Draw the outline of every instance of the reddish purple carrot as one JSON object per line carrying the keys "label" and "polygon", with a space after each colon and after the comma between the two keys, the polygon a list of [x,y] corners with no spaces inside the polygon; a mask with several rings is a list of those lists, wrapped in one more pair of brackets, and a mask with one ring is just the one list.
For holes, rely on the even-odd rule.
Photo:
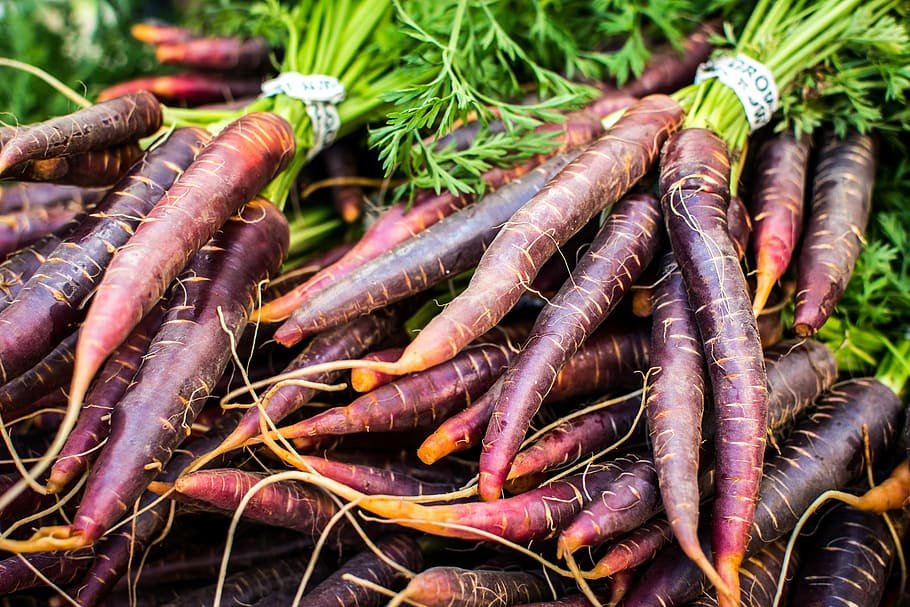
{"label": "reddish purple carrot", "polygon": [[14,212],[0,216],[0,258],[57,231],[66,225],[80,213],[80,208],[72,206],[54,206]]}
{"label": "reddish purple carrot", "polygon": [[85,188],[47,183],[36,183],[22,182],[4,185],[0,185],[0,213],[6,214],[15,211],[62,205],[81,207],[91,206],[106,195],[106,189],[100,188]]}
{"label": "reddish purple carrot", "polygon": [[76,353],[76,363],[71,391],[72,402],[79,403],[100,366],[158,300],[191,258],[242,205],[253,198],[291,159],[295,146],[292,128],[282,117],[268,113],[250,113],[231,123],[202,151],[140,225],[127,245],[118,250],[97,290],[82,327]]}
{"label": "reddish purple carrot", "polygon": [[16,300],[0,314],[0,347],[3,378],[12,377],[44,355],[71,331],[82,318],[85,302],[98,285],[117,248],[125,244],[141,221],[192,161],[209,136],[201,129],[179,129],[163,144],[150,152],[125,175],[91,214],[87,215],[47,258],[21,290]]}
{"label": "reddish purple carrot", "polygon": [[248,77],[230,78],[209,74],[187,73],[174,74],[146,77],[129,80],[111,86],[101,91],[98,96],[98,101],[105,101],[141,91],[149,93],[162,102],[183,104],[191,106],[229,101],[254,97],[261,92],[261,82],[259,78]]}
{"label": "reddish purple carrot", "polygon": [[550,586],[543,577],[523,571],[501,571],[489,569],[478,569],[474,570],[439,566],[425,570],[413,578],[399,595],[426,607],[488,607],[492,605],[512,605],[534,601],[539,601],[550,595]]}
{"label": "reddish purple carrot", "polygon": [[65,116],[58,117],[21,129],[3,145],[0,151],[0,174],[21,163],[31,160],[52,158],[103,149],[147,136],[158,130],[162,122],[161,106],[153,96],[145,91],[94,105]]}
{"label": "reddish purple carrot", "polygon": [[630,108],[618,122],[571,163],[530,201],[519,210],[499,233],[482,258],[468,287],[421,331],[402,356],[389,370],[398,373],[414,372],[433,366],[451,358],[478,336],[496,325],[518,300],[546,260],[597,213],[617,202],[651,167],[664,141],[682,120],[682,110],[676,102],[666,96],[649,96]]}
{"label": "reddish purple carrot", "polygon": [[666,519],[661,517],[648,522],[614,542],[609,546],[589,574],[593,578],[611,577],[620,572],[632,569],[650,561],[658,552],[672,541],[673,537],[672,529]]}
{"label": "reddish purple carrot", "polygon": [[[729,194],[728,184],[730,167],[725,143],[708,129],[687,128],[670,138],[662,156],[660,181],[661,201],[673,251],[679,263],[702,340],[713,392],[717,423],[717,485],[713,516],[715,567],[731,593],[731,601],[738,596],[738,569],[744,555],[758,492],[767,426],[767,386],[760,341],[745,279],[729,234],[726,218]],[[689,382],[687,375],[672,379],[676,382]]]}
{"label": "reddish purple carrot", "polygon": [[371,495],[399,495],[406,496],[433,495],[452,492],[458,488],[457,483],[432,483],[423,481],[415,477],[395,471],[361,464],[345,463],[318,456],[300,456],[299,460],[304,468],[309,467],[321,475],[344,484],[360,492]]}
{"label": "reddish purple carrot", "polygon": [[0,312],[13,302],[24,285],[46,259],[48,255],[55,250],[60,241],[60,237],[53,235],[48,235],[32,245],[23,248],[7,257],[0,265]]}
{"label": "reddish purple carrot", "polygon": [[47,487],[49,493],[58,493],[84,472],[97,456],[99,446],[109,436],[112,411],[131,384],[152,339],[163,321],[164,307],[156,306],[137,327],[128,340],[118,348],[106,363],[92,388],[87,395],[75,427],[68,437],[50,472]]}
{"label": "reddish purple carrot", "polygon": [[0,387],[0,411],[7,411],[23,407],[60,388],[66,386],[69,381],[72,371],[74,359],[74,351],[77,333],[73,332],[36,365],[21,375],[16,377]]}
{"label": "reddish purple carrot", "polygon": [[633,194],[620,201],[609,216],[594,242],[577,265],[570,278],[537,318],[531,334],[518,357],[505,374],[483,443],[480,459],[479,492],[483,499],[493,500],[498,498],[515,456],[535,414],[555,381],[558,371],[615,307],[655,254],[660,241],[660,213],[656,199],[646,194]]}
{"label": "reddish purple carrot", "polygon": [[268,44],[264,38],[258,37],[245,40],[235,37],[200,37],[187,40],[163,42],[158,44],[155,50],[156,60],[165,65],[179,65],[190,69],[222,71],[234,73],[247,72],[258,72],[268,68],[270,49]]}
{"label": "reddish purple carrot", "polygon": [[813,181],[813,196],[806,232],[799,259],[796,298],[793,327],[797,335],[805,337],[818,331],[833,311],[849,280],[864,241],[864,233],[869,217],[876,164],[876,145],[872,136],[853,133],[842,140],[829,135],[821,147]]}
{"label": "reddish purple carrot", "polygon": [[[352,389],[359,393],[366,393],[395,380],[397,376],[383,373],[367,368],[361,368],[357,369],[352,369],[350,383]],[[395,348],[389,348],[368,354],[362,357],[362,360],[370,361],[370,360],[387,362],[397,360],[405,348],[397,347]]]}
{"label": "reddish purple carrot", "polygon": [[758,151],[758,162],[751,200],[752,206],[751,210],[755,226],[752,242],[752,252],[755,259],[756,288],[753,303],[753,311],[757,317],[764,307],[774,286],[789,266],[803,226],[803,215],[809,147],[808,138],[804,137],[799,140],[788,134],[780,134],[766,141]]}

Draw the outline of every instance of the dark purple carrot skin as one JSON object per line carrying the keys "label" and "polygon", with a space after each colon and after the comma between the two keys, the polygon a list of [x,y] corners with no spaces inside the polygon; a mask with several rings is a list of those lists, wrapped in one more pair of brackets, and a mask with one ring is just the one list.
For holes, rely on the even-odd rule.
{"label": "dark purple carrot skin", "polygon": [[15,211],[62,205],[81,207],[86,207],[98,202],[106,194],[106,190],[102,188],[85,188],[47,183],[36,183],[22,182],[5,185],[0,185],[0,213],[6,214]]}
{"label": "dark purple carrot skin", "polygon": [[791,604],[795,606],[835,604],[863,607],[875,607],[881,603],[889,571],[896,554],[894,541],[883,518],[879,515],[840,505],[835,513],[828,514],[811,541],[811,545],[802,547],[804,565],[797,570],[791,567],[790,571],[796,571],[792,587]]}
{"label": "dark purple carrot skin", "polygon": [[[432,366],[452,357],[471,341],[497,324],[518,300],[546,260],[597,213],[615,203],[649,170],[666,138],[678,127],[682,119],[682,110],[676,102],[666,96],[649,96],[631,107],[615,125],[587,148],[528,203],[515,213],[484,254],[468,287],[421,331],[398,362],[397,372],[412,372]],[[592,182],[589,175],[597,176]]]}
{"label": "dark purple carrot skin", "polygon": [[[648,353],[647,332],[638,327],[624,327],[610,326],[594,333],[568,361],[557,376],[545,402],[562,400],[588,394],[603,392],[611,388],[634,386],[639,380],[638,372],[647,368]],[[452,452],[465,450],[480,443],[491,415],[501,380],[496,382],[488,392],[465,410],[456,414],[437,428],[418,450],[418,454],[424,462],[431,463]],[[554,462],[563,457],[563,453],[555,454]]]}
{"label": "dark purple carrot skin", "polygon": [[75,207],[56,206],[33,209],[25,211],[18,211],[0,216],[0,258],[21,248],[37,241],[47,235],[57,231],[78,215],[80,209]]}
{"label": "dark purple carrot skin", "polygon": [[778,433],[787,427],[821,394],[833,386],[837,378],[837,367],[833,352],[822,343],[811,339],[793,339],[778,344],[764,352],[769,395],[768,404],[768,431],[773,434]]}
{"label": "dark purple carrot skin", "polygon": [[[554,383],[559,370],[588,337],[611,312],[654,256],[660,243],[660,212],[656,199],[648,194],[632,194],[617,203],[595,240],[577,265],[570,278],[538,316],[531,334],[515,361],[506,372],[485,436],[480,461],[479,492],[484,499],[491,500],[498,498],[515,456],[534,416]],[[595,179],[595,172],[588,175]]]}
{"label": "dark purple carrot skin", "polygon": [[46,259],[48,255],[55,250],[60,241],[60,237],[53,235],[49,235],[29,246],[23,248],[7,257],[0,266],[0,312],[9,306],[15,299],[24,285]]}
{"label": "dark purple carrot skin", "polygon": [[[365,201],[365,196],[361,187],[353,185],[343,185],[332,187],[332,196],[335,209],[345,222],[352,223],[358,220],[362,214]],[[349,177],[357,175],[357,163],[352,150],[343,143],[336,143],[323,151],[322,156],[326,171],[330,178]]]}
{"label": "dark purple carrot skin", "polygon": [[81,400],[92,378],[105,360],[148,312],[194,255],[237,210],[267,184],[290,161],[295,147],[293,131],[283,118],[271,113],[252,113],[243,116],[226,127],[202,151],[141,223],[127,245],[117,251],[99,285],[82,327],[76,355],[76,364],[71,392],[74,400]]}
{"label": "dark purple carrot skin", "polygon": [[[54,503],[53,499],[27,488],[0,512],[0,527],[5,528],[22,518],[40,511]],[[0,474],[0,495],[6,492],[22,477],[18,470],[5,474]],[[28,448],[32,445],[26,445],[26,449],[19,447],[18,452],[20,457],[28,457],[32,454]],[[45,448],[47,445],[34,445],[38,448]],[[8,453],[4,450],[4,458],[9,457]]]}
{"label": "dark purple carrot skin", "polygon": [[651,458],[633,454],[609,462],[617,471],[614,481],[595,496],[561,533],[558,542],[560,553],[573,553],[583,547],[597,546],[624,533],[631,532],[649,520],[658,508],[660,495],[658,490],[656,472]]}
{"label": "dark purple carrot skin", "polygon": [[829,135],[821,146],[813,180],[813,197],[797,268],[797,286],[793,329],[799,336],[808,336],[818,331],[833,311],[849,280],[863,244],[864,234],[870,213],[876,163],[876,145],[872,136],[853,133],[841,140]]}
{"label": "dark purple carrot skin", "polygon": [[300,456],[299,460],[319,474],[342,483],[360,492],[371,495],[392,495],[411,496],[443,494],[456,490],[459,486],[454,483],[429,483],[399,472],[365,465],[337,462],[324,457],[312,456]]}
{"label": "dark purple carrot skin", "polygon": [[112,411],[130,385],[148,349],[149,344],[163,321],[164,310],[162,306],[156,306],[123,344],[119,347],[105,364],[98,378],[86,397],[77,423],[67,440],[50,472],[47,489],[52,493],[58,493],[85,471],[98,455],[98,446],[109,436]]}
{"label": "dark purple carrot skin", "polygon": [[192,161],[208,137],[201,129],[180,129],[173,132],[167,142],[150,152],[125,175],[92,213],[85,217],[40,266],[18,294],[17,299],[0,314],[0,347],[3,378],[14,377],[49,351],[82,319],[84,302],[97,286],[116,249],[125,244],[139,223]]}
{"label": "dark purple carrot skin", "polygon": [[804,205],[809,148],[809,140],[805,137],[798,140],[789,134],[778,134],[764,143],[757,152],[758,161],[751,199],[751,212],[754,223],[754,235],[752,239],[751,248],[755,261],[756,289],[753,310],[756,315],[761,312],[773,287],[789,266],[803,226]]}
{"label": "dark purple carrot skin", "polygon": [[61,585],[65,585],[76,580],[89,566],[93,558],[93,552],[89,549],[80,549],[75,551],[65,552],[45,552],[12,556],[0,561],[0,595],[6,595],[28,589],[46,585],[45,581],[38,576],[26,562],[36,569],[52,582]]}
{"label": "dark purple carrot skin", "polygon": [[[863,427],[867,427],[871,454],[876,461],[887,454],[896,438],[896,426],[901,407],[900,399],[888,388],[873,378],[862,378],[839,383],[819,399],[783,442],[780,452],[769,456],[766,462],[747,555],[754,554],[764,546],[784,536],[795,526],[797,520],[813,500],[824,491],[841,488],[862,474],[865,466]],[[696,566],[675,547],[670,547],[658,556],[622,605],[628,607],[681,605],[697,597],[703,583],[703,576]],[[705,536],[702,543],[705,549],[711,548]]]}
{"label": "dark purple carrot skin", "polygon": [[78,333],[74,332],[66,338],[34,367],[0,387],[0,411],[6,411],[22,407],[68,384],[73,369],[75,343]]}
{"label": "dark purple carrot skin", "polygon": [[202,37],[183,41],[159,43],[155,50],[156,60],[165,65],[177,65],[192,69],[202,70],[225,71],[233,73],[244,72],[258,72],[268,68],[270,49],[265,39],[257,37],[245,40],[234,37]]}
{"label": "dark purple carrot skin", "polygon": [[[343,575],[353,575],[390,589],[400,585],[405,580],[400,572],[378,557],[373,551],[368,549],[355,556],[346,562],[334,573],[303,597],[298,607],[322,607],[330,605],[334,607],[378,607],[387,601],[387,597],[356,583],[342,579]],[[389,535],[375,544],[386,557],[411,571],[420,571],[423,567],[423,556],[417,543],[409,535]]]}
{"label": "dark purple carrot skin", "polygon": [[[96,540],[141,493],[154,474],[166,464],[175,449],[185,437],[230,358],[230,342],[237,339],[244,328],[255,301],[259,281],[276,271],[287,250],[289,235],[285,217],[271,203],[258,199],[244,207],[241,213],[232,217],[214,240],[196,255],[172,292],[164,322],[149,347],[149,353],[132,386],[117,405],[112,417],[110,437],[95,464],[73,524],[73,530],[88,544]],[[231,335],[222,330],[222,318]]]}
{"label": "dark purple carrot skin", "polygon": [[487,607],[494,604],[509,605],[542,600],[550,594],[550,587],[544,578],[527,572],[487,570],[482,569],[474,570],[441,566],[428,569],[413,577],[402,593],[410,600],[428,607]]}
{"label": "dark purple carrot skin", "polygon": [[726,215],[729,234],[739,260],[745,256],[752,231],[752,221],[748,210],[740,197],[735,195],[731,195],[729,201]]}
{"label": "dark purple carrot skin", "polygon": [[[593,607],[593,605],[586,596],[576,594],[554,600],[522,604],[516,607]],[[595,589],[595,594],[602,604],[609,604],[610,593],[606,591],[599,592]]]}
{"label": "dark purple carrot skin", "polygon": [[641,396],[637,394],[612,406],[594,411],[563,423],[555,427],[517,455],[509,473],[508,480],[525,477],[575,463],[583,458],[591,455],[617,441],[629,432],[641,405]]}
{"label": "dark purple carrot skin", "polygon": [[10,167],[29,160],[50,158],[103,149],[147,136],[155,132],[162,125],[162,113],[160,103],[148,92],[141,92],[97,104],[65,116],[57,117],[22,129],[4,144],[0,153],[0,174],[5,173]]}
{"label": "dark purple carrot skin", "polygon": [[[268,485],[253,495],[243,512],[243,518],[250,521],[294,530],[303,534],[315,543],[331,519],[338,511],[338,507],[325,491],[298,482],[282,481]],[[245,494],[266,475],[227,468],[196,471],[178,478],[175,484],[176,494],[173,498],[189,500],[192,504],[204,506],[230,516],[235,512]],[[359,543],[359,538],[343,518],[332,528],[327,545]]]}
{"label": "dark purple carrot skin", "polygon": [[433,426],[455,410],[466,407],[492,385],[507,366],[512,354],[507,347],[486,344],[466,349],[458,356],[445,363],[422,372],[400,377],[395,381],[361,396],[347,406],[333,408],[281,430],[281,435],[290,438],[313,437],[369,432],[395,432]]}
{"label": "dark purple carrot skin", "polygon": [[657,518],[630,532],[610,545],[590,573],[595,577],[609,577],[621,572],[630,570],[652,560],[657,553],[672,541],[673,535],[670,525],[665,518]]}
{"label": "dark purple carrot skin", "polygon": [[[411,310],[411,305],[405,302],[353,321],[315,337],[299,355],[285,368],[286,372],[330,361],[356,358],[387,337],[399,328]],[[286,385],[275,390],[264,405],[267,414],[276,424],[308,402],[319,392],[315,389],[292,385]],[[237,428],[225,441],[224,448],[238,446],[260,433],[260,414],[258,408],[252,408],[244,414]],[[319,382],[335,382],[341,375],[341,371],[315,375],[307,379]]]}
{"label": "dark purple carrot skin", "polygon": [[10,173],[18,179],[63,184],[84,187],[107,187],[115,183],[142,155],[142,150],[137,144],[131,143],[105,149],[85,152],[69,156],[29,161],[13,168]]}
{"label": "dark purple carrot skin", "polygon": [[[424,290],[474,266],[505,222],[571,160],[573,153],[561,154],[482,198],[477,202],[446,217],[390,250],[355,269],[342,281],[336,282],[311,295],[280,329],[275,337],[284,343],[280,335],[289,331],[302,337],[361,315]],[[350,284],[376,285],[369,290],[351,289]]]}
{"label": "dark purple carrot skin", "polygon": [[[783,564],[783,560],[787,542],[782,539],[768,545],[751,557],[744,561],[740,573],[742,580],[742,607],[772,607],[779,577]],[[687,604],[687,607],[717,607],[718,603],[714,591],[709,589],[702,596]],[[798,553],[793,551],[790,563],[790,572],[794,571],[798,564]],[[804,606],[813,604],[809,602],[793,601],[789,603],[795,606]],[[785,591],[781,605],[787,604]],[[877,601],[868,605],[877,605]]]}
{"label": "dark purple carrot skin", "polygon": [[[744,554],[757,497],[767,428],[767,387],[760,340],[745,279],[729,234],[726,218],[729,194],[728,184],[730,168],[726,147],[721,139],[708,130],[688,128],[673,135],[663,152],[660,178],[661,202],[673,251],[679,262],[704,348],[712,388],[717,427],[716,441],[717,475],[713,516],[715,568],[736,597],[738,570]],[[674,378],[675,382],[688,381],[687,377]]]}
{"label": "dark purple carrot skin", "polygon": [[[403,243],[447,216],[474,202],[474,197],[469,195],[457,196],[448,191],[438,194],[430,190],[419,194],[410,209],[405,201],[395,205],[382,214],[346,256],[285,297],[262,307],[260,318],[268,322],[283,320],[310,297],[331,285],[339,283],[357,268]],[[601,123],[589,117],[562,125],[564,129],[560,138],[562,145],[550,153],[556,156],[589,142],[602,131]],[[488,188],[495,190],[531,172],[544,162],[544,158],[536,157],[521,165],[510,168],[494,168],[484,173],[483,179]],[[303,336],[297,332],[300,327],[290,323],[283,338],[288,345]],[[451,242],[445,239],[445,244],[451,247]],[[429,264],[436,272],[440,270]],[[375,279],[369,276],[371,283]]]}
{"label": "dark purple carrot skin", "polygon": [[251,77],[226,78],[210,74],[188,73],[173,74],[139,78],[122,82],[102,90],[99,94],[98,101],[105,101],[141,91],[150,93],[162,102],[175,103],[192,106],[243,99],[257,96],[261,91],[261,82],[259,78]]}

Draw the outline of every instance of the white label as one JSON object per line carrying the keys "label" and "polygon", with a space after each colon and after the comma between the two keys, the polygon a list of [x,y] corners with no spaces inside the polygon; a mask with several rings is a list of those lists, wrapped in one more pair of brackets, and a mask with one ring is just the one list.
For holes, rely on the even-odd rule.
{"label": "white label", "polygon": [[740,53],[735,56],[724,56],[703,64],[698,68],[695,78],[695,84],[710,78],[717,78],[724,84],[733,90],[739,99],[744,109],[752,131],[754,131],[770,122],[772,116],[779,106],[779,95],[773,75],[769,69],[761,63],[744,54]]}
{"label": "white label", "polygon": [[314,136],[313,146],[307,154],[310,159],[333,142],[341,125],[340,117],[335,106],[344,100],[346,93],[344,85],[336,78],[323,75],[307,75],[294,72],[285,72],[273,79],[267,81],[262,84],[262,92],[265,97],[283,94],[303,101],[306,105],[307,112],[311,120]]}

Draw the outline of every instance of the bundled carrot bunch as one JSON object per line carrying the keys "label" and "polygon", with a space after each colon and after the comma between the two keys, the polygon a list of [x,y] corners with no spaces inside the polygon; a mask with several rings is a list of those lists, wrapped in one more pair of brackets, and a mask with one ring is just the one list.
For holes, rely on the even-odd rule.
{"label": "bundled carrot bunch", "polygon": [[[336,105],[345,130],[378,118],[389,123],[373,132],[388,170],[411,173],[423,158],[428,168],[359,237],[300,259],[302,232],[281,211],[310,160],[327,142],[311,106],[284,92],[235,110],[162,107],[141,80],[134,90],[65,116],[1,131],[0,174],[20,183],[0,186],[0,202],[16,213],[68,211],[58,222],[9,239],[0,304],[0,416],[11,469],[0,476],[0,549],[16,554],[0,562],[0,592],[22,603],[46,596],[22,591],[49,584],[76,605],[130,604],[701,605],[848,603],[873,606],[904,583],[890,574],[907,533],[910,489],[901,429],[910,342],[877,326],[877,378],[840,375],[833,348],[812,337],[830,320],[850,327],[852,271],[862,258],[877,167],[875,130],[902,130],[904,115],[881,110],[902,97],[910,43],[897,1],[758,2],[734,44],[774,80],[784,113],[776,132],[760,131],[730,86],[713,77],[688,86],[710,52],[712,25],[653,55],[637,79],[601,86],[581,109],[544,98],[524,117],[509,100],[471,121],[471,103],[415,130],[394,134],[438,100],[443,82],[463,84],[456,51],[473,5],[453,2],[447,45],[423,19],[436,14],[433,5],[303,2],[292,10],[271,2],[257,9],[289,29],[281,72],[303,70],[344,81],[350,95]],[[196,37],[183,30],[150,25],[133,31],[195,70],[220,53],[233,68],[266,66],[266,43]],[[405,30],[448,60],[436,77],[416,56],[406,67],[385,56],[356,59],[337,36],[373,53]],[[840,499],[808,537],[796,542],[805,520],[827,499]],[[355,172],[328,147],[327,171],[345,185]],[[292,34],[303,13],[317,25],[310,39]],[[539,84],[562,82],[528,56]],[[893,238],[904,229],[872,227],[872,237]],[[497,43],[514,52],[514,40],[502,29]],[[138,158],[114,163],[127,146]],[[361,211],[349,201],[346,221]]]}

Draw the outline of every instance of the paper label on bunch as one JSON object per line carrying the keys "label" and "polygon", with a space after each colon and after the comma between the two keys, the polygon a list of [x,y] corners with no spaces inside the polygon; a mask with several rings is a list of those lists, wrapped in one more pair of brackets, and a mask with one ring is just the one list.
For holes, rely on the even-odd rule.
{"label": "paper label on bunch", "polygon": [[779,94],[773,75],[765,65],[740,52],[735,56],[724,56],[703,64],[698,68],[695,79],[695,84],[710,78],[717,78],[734,91],[743,106],[752,131],[754,131],[770,122],[772,116],[779,106]]}
{"label": "paper label on bunch", "polygon": [[304,102],[312,124],[314,138],[313,145],[307,157],[311,158],[333,142],[341,125],[340,117],[335,106],[344,100],[346,93],[344,85],[336,78],[324,75],[302,74],[295,72],[285,72],[273,79],[267,81],[262,84],[262,92],[264,96],[273,96],[281,93]]}

